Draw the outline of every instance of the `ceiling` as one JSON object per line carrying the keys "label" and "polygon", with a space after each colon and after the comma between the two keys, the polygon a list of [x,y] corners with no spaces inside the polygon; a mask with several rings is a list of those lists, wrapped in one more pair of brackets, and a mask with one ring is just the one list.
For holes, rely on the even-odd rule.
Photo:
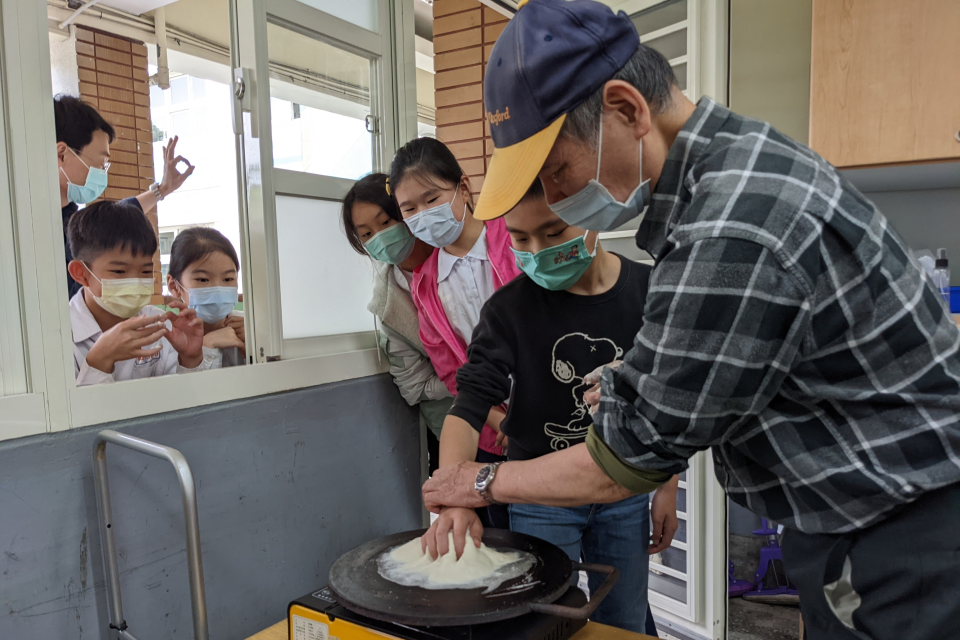
{"label": "ceiling", "polygon": [[148,12],[165,5],[171,4],[175,0],[102,0],[101,4],[110,7],[121,10],[134,15],[140,15]]}
{"label": "ceiling", "polygon": [[228,0],[180,0],[167,5],[165,9],[165,16],[168,23],[217,43],[225,47],[229,47],[229,19]]}

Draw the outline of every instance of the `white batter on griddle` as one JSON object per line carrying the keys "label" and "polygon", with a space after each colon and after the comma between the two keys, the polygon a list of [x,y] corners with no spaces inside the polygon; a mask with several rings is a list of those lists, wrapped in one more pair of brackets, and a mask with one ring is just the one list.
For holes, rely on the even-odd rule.
{"label": "white batter on griddle", "polygon": [[514,550],[503,552],[490,548],[483,544],[478,549],[469,535],[463,555],[458,560],[454,550],[453,533],[448,536],[450,552],[435,559],[422,550],[420,537],[383,553],[378,559],[378,569],[381,576],[390,581],[406,586],[414,586],[432,590],[447,589],[470,589],[484,587],[490,592],[504,582],[522,575],[533,566],[535,559],[531,554]]}

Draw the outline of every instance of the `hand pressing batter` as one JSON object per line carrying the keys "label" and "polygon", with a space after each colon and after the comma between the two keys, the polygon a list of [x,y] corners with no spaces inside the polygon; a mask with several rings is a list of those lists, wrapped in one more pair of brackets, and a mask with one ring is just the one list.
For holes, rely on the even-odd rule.
{"label": "hand pressing batter", "polygon": [[462,508],[446,508],[441,512],[439,517],[421,539],[422,549],[435,559],[449,552],[449,533],[453,531],[454,549],[458,559],[462,556],[466,545],[468,532],[474,545],[479,549],[484,529],[475,510]]}

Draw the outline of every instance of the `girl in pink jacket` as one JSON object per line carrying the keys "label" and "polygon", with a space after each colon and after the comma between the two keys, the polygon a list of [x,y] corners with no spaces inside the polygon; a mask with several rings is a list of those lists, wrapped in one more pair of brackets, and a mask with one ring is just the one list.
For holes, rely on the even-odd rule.
{"label": "girl in pink jacket", "polygon": [[[391,165],[389,186],[397,201],[403,218],[413,235],[437,249],[415,272],[410,290],[420,319],[420,338],[437,374],[452,394],[456,395],[456,372],[467,360],[467,348],[484,303],[495,291],[519,274],[511,249],[511,241],[502,218],[485,223],[474,218],[470,183],[452,153],[443,143],[431,138],[419,138],[409,142],[398,151]],[[478,461],[491,462],[504,460],[499,425],[505,414],[502,407],[492,409],[479,440]],[[489,512],[490,526],[508,529],[506,510],[491,508]],[[441,442],[439,463],[443,466],[444,448]]]}

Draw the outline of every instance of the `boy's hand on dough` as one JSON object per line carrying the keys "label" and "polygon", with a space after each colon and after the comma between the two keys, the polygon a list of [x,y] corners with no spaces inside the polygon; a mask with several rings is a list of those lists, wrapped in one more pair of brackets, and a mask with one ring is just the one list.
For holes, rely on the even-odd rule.
{"label": "boy's hand on dough", "polygon": [[430,554],[433,560],[451,551],[449,547],[449,532],[453,532],[454,549],[457,560],[461,557],[465,548],[468,533],[474,545],[479,548],[483,532],[483,527],[477,514],[473,509],[457,508],[449,508],[444,510],[421,539],[422,549]]}

